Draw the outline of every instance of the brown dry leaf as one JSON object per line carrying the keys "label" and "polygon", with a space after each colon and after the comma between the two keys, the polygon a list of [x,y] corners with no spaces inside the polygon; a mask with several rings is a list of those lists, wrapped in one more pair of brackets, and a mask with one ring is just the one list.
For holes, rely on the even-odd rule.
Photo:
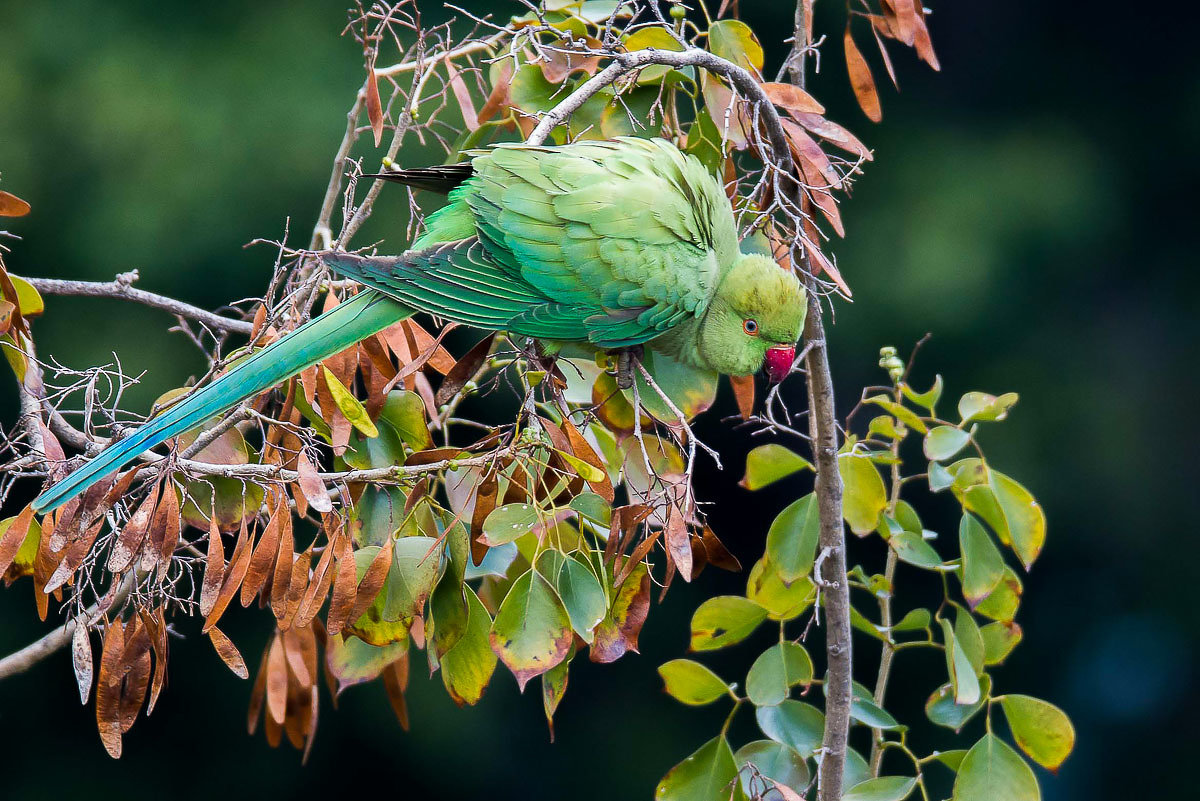
{"label": "brown dry leaf", "polygon": [[879,25],[874,23],[875,15],[872,15],[872,32],[885,67],[894,88],[899,89],[898,81],[893,64],[880,32]]}
{"label": "brown dry leaf", "polygon": [[499,483],[496,472],[489,470],[478,483],[470,528],[471,542],[471,555],[473,564],[478,565],[488,550],[488,546],[482,540],[483,524],[488,515],[494,510],[496,506]]}
{"label": "brown dry leaf", "polygon": [[671,503],[668,510],[665,528],[665,543],[668,555],[685,581],[691,582],[693,563],[688,527],[683,512],[676,503]]}
{"label": "brown dry leaf", "polygon": [[507,108],[511,105],[510,98],[511,83],[514,69],[512,60],[507,59],[501,62],[497,78],[484,105],[480,110],[477,118],[479,123],[486,122],[502,110]]}
{"label": "brown dry leaf", "polygon": [[0,540],[0,575],[4,574],[11,565],[27,535],[34,516],[32,505],[27,505],[17,516]]}
{"label": "brown dry leaf", "polygon": [[168,654],[168,642],[163,607],[159,606],[149,614],[139,610],[139,614],[150,635],[152,651],[154,656],[155,668],[151,683],[150,695],[147,710],[147,715],[151,714],[156,705],[157,700],[166,680],[166,669]]}
{"label": "brown dry leaf", "polygon": [[614,572],[613,586],[620,586],[633,570],[645,557],[657,542],[662,532],[661,530],[656,530],[640,542],[623,562],[620,568]]}
{"label": "brown dry leaf", "polygon": [[752,416],[755,399],[755,389],[754,376],[730,376],[729,380],[733,390],[741,418],[746,421]]}
{"label": "brown dry leaf", "polygon": [[89,698],[94,676],[93,654],[85,618],[77,619],[72,638],[72,657],[73,667],[82,704],[86,704]]}
{"label": "brown dry leaf", "polygon": [[332,564],[337,545],[337,540],[342,530],[338,528],[332,535],[328,536],[327,543],[314,570],[313,575],[296,612],[293,622],[294,626],[301,628],[307,627],[322,605],[332,583],[333,575]]}
{"label": "brown dry leaf", "polygon": [[435,405],[439,407],[450,402],[483,365],[487,358],[495,338],[495,334],[490,334],[478,342],[461,358],[454,365],[447,373],[435,396]]}
{"label": "brown dry leaf", "polygon": [[208,635],[218,655],[230,670],[239,678],[248,679],[248,668],[240,652],[235,645],[219,628],[214,627],[209,630]]}
{"label": "brown dry leaf", "polygon": [[339,634],[356,605],[357,585],[357,569],[352,546],[349,537],[340,537],[339,542],[339,552],[336,557],[336,573],[333,585],[333,591],[327,615],[327,629],[330,635]]}
{"label": "brown dry leaf", "polygon": [[29,203],[6,191],[0,190],[0,216],[11,217],[17,217],[24,216],[30,213],[31,207]]}
{"label": "brown dry leaf", "polygon": [[229,568],[225,575],[224,582],[216,600],[202,627],[202,633],[206,633],[220,618],[240,586],[248,570],[251,557],[252,538],[248,533],[245,518],[243,518],[238,540],[231,557]]}
{"label": "brown dry leaf", "polygon": [[283,621],[287,612],[287,603],[295,557],[295,547],[292,522],[290,513],[285,516],[270,587],[270,604],[277,621]]}
{"label": "brown dry leaf", "polygon": [[304,652],[304,645],[302,639],[298,634],[307,629],[291,629],[282,633],[281,637],[286,661],[291,674],[299,685],[306,688],[312,686],[316,677],[306,663]]}
{"label": "brown dry leaf", "polygon": [[287,628],[291,626],[299,608],[302,600],[306,593],[309,585],[309,573],[312,556],[312,545],[298,556],[293,564],[291,577],[287,600],[287,613],[279,625],[283,628]]}
{"label": "brown dry leaf", "polygon": [[919,57],[929,65],[932,69],[940,71],[940,63],[933,49],[931,38],[923,16],[919,16],[919,23],[915,32],[913,45]]}
{"label": "brown dry leaf", "polygon": [[760,86],[770,101],[776,105],[790,112],[823,114],[825,109],[819,102],[804,90],[790,83],[763,82]]}
{"label": "brown dry leaf", "polygon": [[[538,63],[547,82],[555,85],[560,84],[575,72],[581,71],[590,76],[597,71],[601,57],[582,53],[569,53],[556,49],[543,51],[546,58]],[[585,38],[586,45],[592,49],[601,49],[602,43],[598,40],[590,36]]]}
{"label": "brown dry leaf", "polygon": [[889,18],[894,20],[895,31],[899,40],[910,47],[914,44],[916,32],[922,21],[921,15],[917,8],[917,0],[888,0],[882,4],[886,15],[890,10]]}
{"label": "brown dry leaf", "polygon": [[123,674],[121,668],[121,659],[124,649],[124,633],[120,621],[108,624],[103,643],[96,693],[96,713],[98,729],[102,743],[110,756],[115,759],[120,757],[122,749],[120,709],[120,693]]}
{"label": "brown dry leaf", "polygon": [[841,184],[841,177],[817,142],[809,136],[801,126],[784,118],[781,122],[786,132],[794,156],[804,172],[806,181],[810,186],[823,187],[827,186],[838,188]]}
{"label": "brown dry leaf", "polygon": [[599,470],[603,475],[603,479],[599,481],[589,481],[588,483],[591,489],[611,504],[615,497],[614,489],[606,467],[603,461],[578,429],[568,421],[564,421],[562,429],[570,442],[571,450],[575,456]]}
{"label": "brown dry leaf", "polygon": [[249,564],[247,573],[241,585],[240,600],[243,607],[247,607],[265,584],[278,558],[280,542],[286,518],[290,521],[290,511],[284,499],[276,495],[277,499],[269,520],[255,548]]}
{"label": "brown dry leaf", "polygon": [[160,504],[156,514],[161,511],[165,519],[165,531],[160,547],[158,565],[160,576],[165,577],[169,569],[171,560],[179,543],[182,532],[182,524],[181,511],[179,507],[179,496],[169,487]]}
{"label": "brown dry leaf", "polygon": [[479,119],[469,90],[461,74],[450,58],[446,58],[443,62],[447,72],[450,86],[461,112],[465,128],[469,131],[476,131],[479,127]]}
{"label": "brown dry leaf", "polygon": [[310,705],[311,712],[307,726],[307,733],[301,762],[302,766],[306,765],[308,759],[310,755],[318,722],[319,693],[317,685],[313,684],[310,693],[311,700]]}
{"label": "brown dry leaf", "polygon": [[387,666],[383,672],[383,683],[391,706],[403,730],[408,731],[410,726],[405,695],[408,676],[408,656],[407,651],[404,656]]}
{"label": "brown dry leaf", "polygon": [[853,91],[860,106],[866,116],[874,122],[881,122],[882,112],[878,93],[868,64],[854,41],[848,26],[844,35],[844,46],[846,62]]}
{"label": "brown dry leaf", "polygon": [[224,547],[215,511],[210,520],[205,569],[202,583],[199,607],[202,616],[207,616],[211,611],[215,603],[224,578],[226,567],[224,559]]}
{"label": "brown dry leaf", "polygon": [[368,67],[368,75],[366,83],[366,104],[367,112],[374,138],[374,143],[377,148],[381,144],[384,127],[383,111],[373,61]]}
{"label": "brown dry leaf", "polygon": [[[356,592],[355,602],[346,619],[347,623],[357,621],[371,605],[380,592],[392,564],[393,546],[394,541],[390,537],[386,544],[380,549],[372,560],[357,587]],[[329,635],[333,636],[336,632],[330,630]]]}
{"label": "brown dry leaf", "polygon": [[149,636],[139,618],[134,618],[126,626],[134,629],[132,639],[127,631],[127,640],[122,659],[127,669],[121,688],[120,707],[120,722],[122,734],[128,732],[133,726],[137,714],[145,700],[150,682],[151,670],[151,657]]}
{"label": "brown dry leaf", "polygon": [[825,119],[819,115],[807,114],[795,115],[796,120],[808,130],[823,139],[867,161],[873,160],[873,156],[869,150],[861,141],[842,126]]}
{"label": "brown dry leaf", "polygon": [[323,514],[332,511],[332,503],[329,497],[327,489],[319,475],[317,469],[302,450],[298,455],[297,461],[298,483],[310,507],[318,512]]}
{"label": "brown dry leaf", "polygon": [[286,705],[288,685],[288,673],[282,636],[277,632],[272,639],[266,665],[266,704],[268,715],[268,719],[280,724],[284,722],[286,714]]}
{"label": "brown dry leaf", "polygon": [[248,734],[254,735],[265,699],[268,657],[270,650],[270,642],[263,651],[258,672],[252,690],[247,712],[247,726]]}
{"label": "brown dry leaf", "polygon": [[699,537],[693,538],[693,552],[699,551],[703,553],[705,561],[717,568],[731,572],[741,572],[741,563],[726,547],[715,534],[710,527],[705,525]]}

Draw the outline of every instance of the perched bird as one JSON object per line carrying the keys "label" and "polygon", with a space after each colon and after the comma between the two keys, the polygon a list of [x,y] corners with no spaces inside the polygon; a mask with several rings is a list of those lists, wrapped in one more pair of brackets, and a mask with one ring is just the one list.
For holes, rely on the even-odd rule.
{"label": "perched bird", "polygon": [[449,204],[427,218],[426,232],[401,256],[363,257],[331,251],[319,255],[332,270],[370,287],[250,356],[216,380],[190,393],[44,492],[33,503],[43,513],[61,505],[150,448],[199,425],[245,400],[418,311],[471,326],[539,340],[548,354],[572,341],[615,352],[644,346],[694,367],[742,377],[765,367],[771,381],[779,381],[790,369],[805,316],[805,292],[795,276],[764,255],[741,253],[730,202],[714,176],[698,161],[662,139],[621,138],[615,141],[583,142],[557,147],[504,144],[474,153],[469,164],[391,172],[379,177],[449,194]]}

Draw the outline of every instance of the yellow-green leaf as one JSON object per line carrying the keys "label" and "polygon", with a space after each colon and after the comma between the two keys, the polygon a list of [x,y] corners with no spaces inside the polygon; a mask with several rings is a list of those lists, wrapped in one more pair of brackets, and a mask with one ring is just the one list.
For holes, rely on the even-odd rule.
{"label": "yellow-green leaf", "polygon": [[714,650],[739,642],[751,633],[767,617],[768,611],[757,603],[741,596],[719,596],[707,600],[698,607],[691,620],[691,650],[696,651]]}
{"label": "yellow-green leaf", "polygon": [[1027,695],[1011,694],[1001,698],[1001,704],[1018,746],[1033,760],[1049,770],[1057,770],[1073,749],[1075,741],[1075,731],[1067,715],[1059,708],[1045,701]]}
{"label": "yellow-green leaf", "polygon": [[708,49],[714,54],[742,67],[756,71],[761,71],[764,63],[764,55],[762,47],[751,28],[743,22],[733,19],[724,19],[713,24],[709,31]]}
{"label": "yellow-green leaf", "polygon": [[709,668],[695,661],[686,659],[675,659],[661,665],[658,669],[659,674],[663,678],[666,692],[676,699],[685,704],[696,706],[708,704],[730,693],[728,686]]}
{"label": "yellow-green leaf", "polygon": [[812,469],[811,463],[785,446],[774,443],[769,443],[754,448],[747,456],[745,474],[739,485],[750,490],[756,490],[769,485],[801,470]]}
{"label": "yellow-green leaf", "polygon": [[1012,748],[992,734],[986,734],[969,751],[960,765],[953,790],[952,801],[1040,801],[1041,795],[1036,779],[1031,769]]}
{"label": "yellow-green leaf", "polygon": [[355,428],[367,437],[373,438],[378,436],[378,430],[362,405],[354,396],[328,368],[322,365],[323,375],[333,400],[346,418]]}
{"label": "yellow-green leaf", "polygon": [[848,452],[839,455],[838,464],[844,487],[843,502],[843,514],[852,531],[860,537],[875,531],[880,513],[887,507],[887,491],[880,473],[872,461],[866,456]]}

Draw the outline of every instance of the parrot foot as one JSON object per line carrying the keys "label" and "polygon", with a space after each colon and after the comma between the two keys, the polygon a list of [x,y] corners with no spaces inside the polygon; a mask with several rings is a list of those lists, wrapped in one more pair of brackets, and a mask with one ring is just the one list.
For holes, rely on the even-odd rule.
{"label": "parrot foot", "polygon": [[634,364],[641,361],[644,351],[641,345],[625,348],[618,352],[616,379],[617,387],[622,390],[627,390],[633,388],[634,378]]}

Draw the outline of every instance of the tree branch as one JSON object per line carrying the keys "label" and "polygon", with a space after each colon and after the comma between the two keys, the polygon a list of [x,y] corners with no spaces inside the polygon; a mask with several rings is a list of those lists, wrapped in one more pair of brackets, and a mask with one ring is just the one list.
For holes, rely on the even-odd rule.
{"label": "tree branch", "polygon": [[252,322],[229,318],[172,298],[134,288],[132,284],[139,276],[135,270],[119,275],[112,282],[97,282],[28,277],[24,278],[41,293],[48,295],[102,297],[123,299],[166,311],[179,316],[194,319],[213,329],[248,336],[252,330]]}

